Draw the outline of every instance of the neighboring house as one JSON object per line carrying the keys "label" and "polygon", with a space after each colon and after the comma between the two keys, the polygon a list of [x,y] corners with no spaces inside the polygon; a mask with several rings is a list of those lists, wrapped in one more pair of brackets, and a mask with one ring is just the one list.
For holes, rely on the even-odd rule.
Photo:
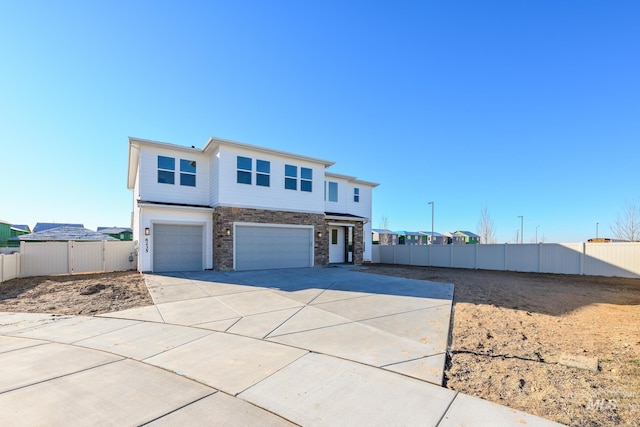
{"label": "neighboring house", "polygon": [[[12,226],[11,224],[10,234],[10,238],[16,237],[21,235],[30,234],[31,230],[29,226],[27,225],[21,225],[13,224]],[[19,241],[11,240],[11,238],[8,242],[8,246],[11,247],[18,247],[19,245]]]}
{"label": "neighboring house", "polygon": [[4,247],[8,246],[8,240],[11,236],[11,225],[10,223],[6,221],[0,220],[0,247]]}
{"label": "neighboring house", "polygon": [[446,242],[446,244],[465,244],[465,238],[462,236],[454,234],[449,232],[444,232],[446,233],[442,233],[443,237],[443,238]]}
{"label": "neighboring house", "polygon": [[401,231],[397,231],[396,233],[398,236],[398,244],[403,245],[421,245],[426,243],[422,236],[419,232]]}
{"label": "neighboring house", "polygon": [[421,244],[448,244],[449,242],[448,237],[440,233],[434,231],[432,239],[432,231],[419,231],[420,235],[421,233],[424,243]]}
{"label": "neighboring house", "polygon": [[33,233],[37,233],[43,231],[55,228],[64,227],[77,227],[82,228],[85,226],[82,224],[78,224],[56,223],[42,223],[38,222],[35,226],[33,230]]}
{"label": "neighboring house", "polygon": [[372,243],[376,245],[380,244],[383,245],[393,245],[397,244],[398,239],[398,235],[393,231],[386,229],[372,229]]}
{"label": "neighboring house", "polygon": [[129,241],[133,240],[132,237],[132,229],[123,227],[98,227],[97,232],[105,234],[110,236],[116,239],[124,241]]}
{"label": "neighboring house", "polygon": [[465,244],[479,244],[480,242],[480,236],[474,233],[467,231],[456,231],[452,233],[452,234],[463,238]]}
{"label": "neighboring house", "polygon": [[49,241],[92,241],[117,240],[110,236],[91,230],[82,227],[68,226],[62,226],[55,228],[47,229],[43,231],[36,232],[13,237],[9,240],[14,241],[44,242]]}
{"label": "neighboring house", "polygon": [[372,190],[379,184],[325,171],[334,162],[211,137],[202,149],[129,137],[128,188],[133,191],[133,239],[139,246],[138,270],[155,272],[205,269],[232,270],[303,267],[349,262],[356,264],[371,260],[371,246],[365,236],[371,235]]}

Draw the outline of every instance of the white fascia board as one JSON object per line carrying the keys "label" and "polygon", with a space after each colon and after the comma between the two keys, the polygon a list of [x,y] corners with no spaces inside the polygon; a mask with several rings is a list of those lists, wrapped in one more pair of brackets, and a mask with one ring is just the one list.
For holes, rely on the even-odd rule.
{"label": "white fascia board", "polygon": [[207,207],[188,206],[174,205],[151,203],[138,201],[137,203],[138,207],[143,208],[155,208],[168,209],[183,210],[194,211],[213,212],[215,208]]}
{"label": "white fascia board", "polygon": [[357,179],[357,177],[339,174],[331,172],[325,172],[325,177],[335,178],[338,179],[342,179],[354,184],[363,185],[372,187],[376,187],[380,184],[376,183]]}
{"label": "white fascia board", "polygon": [[130,190],[134,190],[136,182],[136,178],[139,162],[140,150],[139,145],[132,143],[130,138],[129,148],[128,165],[127,188]]}
{"label": "white fascia board", "polygon": [[214,150],[221,145],[229,146],[235,148],[239,148],[262,153],[288,158],[295,160],[314,163],[323,165],[325,169],[335,164],[335,162],[327,160],[305,156],[295,154],[291,153],[247,144],[234,141],[211,137],[205,146],[202,151],[207,152]]}

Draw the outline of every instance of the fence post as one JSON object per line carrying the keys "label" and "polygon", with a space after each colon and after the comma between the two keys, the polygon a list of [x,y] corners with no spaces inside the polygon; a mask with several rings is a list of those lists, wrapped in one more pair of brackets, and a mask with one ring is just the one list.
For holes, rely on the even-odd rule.
{"label": "fence post", "polygon": [[68,274],[73,274],[73,241],[68,241],[67,244],[68,264]]}
{"label": "fence post", "polygon": [[542,273],[543,269],[543,243],[541,242],[539,243],[538,254],[538,273]]}
{"label": "fence post", "polygon": [[480,244],[479,243],[475,245],[475,269],[478,269],[478,267],[479,261],[478,263],[479,255],[479,248]]}
{"label": "fence post", "polygon": [[507,271],[508,271],[508,243],[505,243],[504,246],[504,270]]}
{"label": "fence post", "polygon": [[584,275],[584,268],[586,252],[586,243],[584,242],[582,242],[582,251],[580,259],[580,269],[579,273],[580,275]]}
{"label": "fence post", "polygon": [[[20,241],[20,257],[21,259],[26,253],[26,244],[24,241]],[[23,277],[22,265],[23,265],[22,259],[20,260],[20,264],[18,272],[18,277],[21,278]]]}
{"label": "fence post", "polygon": [[0,283],[4,282],[4,260],[5,256],[4,254],[0,254]]}
{"label": "fence post", "polygon": [[453,251],[454,253],[453,246],[452,244],[450,247],[450,260],[449,265],[450,263],[450,268],[453,268],[454,263],[453,258],[454,258]]}
{"label": "fence post", "polygon": [[101,254],[102,252],[102,272],[106,272],[106,241],[103,240],[101,243],[102,243],[102,249]]}
{"label": "fence post", "polygon": [[428,263],[430,267],[433,265],[432,262],[432,248],[433,244],[429,244],[431,245],[428,245]]}

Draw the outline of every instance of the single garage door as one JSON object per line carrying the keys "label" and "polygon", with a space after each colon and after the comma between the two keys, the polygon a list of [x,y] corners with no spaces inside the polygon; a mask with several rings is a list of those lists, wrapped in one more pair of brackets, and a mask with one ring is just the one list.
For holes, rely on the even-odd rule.
{"label": "single garage door", "polygon": [[235,248],[236,252],[235,269],[241,270],[312,267],[312,228],[300,228],[249,226],[237,226],[235,233]]}
{"label": "single garage door", "polygon": [[160,272],[185,271],[195,271],[203,269],[203,225],[157,225],[153,226],[153,272]]}

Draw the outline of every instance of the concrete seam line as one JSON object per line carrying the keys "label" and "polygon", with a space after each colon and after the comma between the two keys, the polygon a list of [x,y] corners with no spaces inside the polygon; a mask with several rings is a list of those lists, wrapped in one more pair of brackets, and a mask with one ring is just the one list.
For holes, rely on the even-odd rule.
{"label": "concrete seam line", "polygon": [[185,408],[206,398],[211,396],[219,392],[217,389],[212,389],[215,390],[211,393],[201,397],[191,402],[185,404],[181,406],[162,415],[156,417],[140,425],[140,427],[145,426],[153,422],[165,417],[169,415]]}

